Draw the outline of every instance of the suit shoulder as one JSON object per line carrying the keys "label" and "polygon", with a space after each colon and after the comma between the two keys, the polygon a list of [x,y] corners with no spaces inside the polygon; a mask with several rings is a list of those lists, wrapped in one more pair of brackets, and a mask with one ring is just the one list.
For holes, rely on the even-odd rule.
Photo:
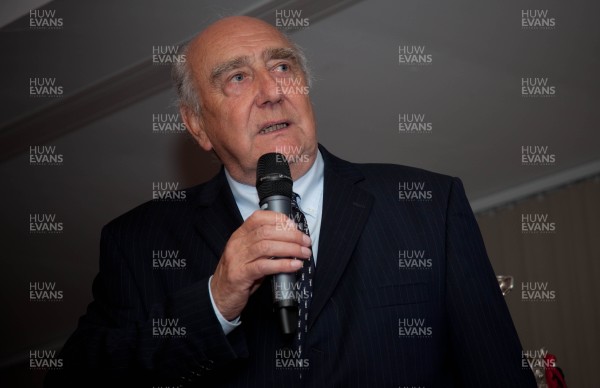
{"label": "suit shoulder", "polygon": [[355,163],[340,158],[332,154],[320,145],[320,151],[323,153],[326,164],[329,163],[335,171],[348,177],[361,179],[362,177],[368,183],[374,183],[381,180],[388,181],[392,179],[420,179],[429,181],[439,185],[445,184],[450,186],[453,181],[460,180],[450,176],[414,167],[402,165],[386,163]]}
{"label": "suit shoulder", "polygon": [[115,218],[106,224],[105,228],[114,231],[126,229],[142,227],[147,225],[168,224],[170,220],[182,219],[188,217],[196,203],[199,196],[201,196],[208,182],[184,189],[172,191],[164,191],[156,198],[143,203],[131,209]]}
{"label": "suit shoulder", "polygon": [[456,187],[460,192],[462,185],[460,179],[447,175],[409,166],[389,164],[375,163],[371,164],[357,164],[356,166],[363,176],[363,180],[359,182],[360,187],[371,193],[376,198],[399,198],[401,203],[408,203],[412,204],[421,203],[425,199],[433,205],[443,207],[447,205],[450,198]]}
{"label": "suit shoulder", "polygon": [[453,180],[458,179],[451,176],[411,166],[391,164],[381,163],[369,163],[365,164],[354,164],[363,174],[367,180],[372,179],[388,179],[392,178],[405,179],[421,179],[434,182],[451,184]]}
{"label": "suit shoulder", "polygon": [[[393,204],[403,211],[406,216],[412,215],[418,219],[422,218],[424,213],[436,209],[444,214],[456,197],[461,204],[466,200],[460,179],[455,177],[418,168],[408,166],[388,164],[362,164],[356,166],[363,173],[362,180],[357,183],[359,187],[372,195],[382,212],[386,214],[390,212]],[[438,221],[444,220],[441,217]]]}

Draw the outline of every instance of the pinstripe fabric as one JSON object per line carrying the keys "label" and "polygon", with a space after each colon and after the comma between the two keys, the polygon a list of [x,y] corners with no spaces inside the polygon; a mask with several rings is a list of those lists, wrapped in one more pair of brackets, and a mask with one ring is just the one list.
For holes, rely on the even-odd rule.
{"label": "pinstripe fabric", "polygon": [[[188,190],[187,201],[177,203],[149,202],[107,224],[102,233],[100,271],[94,283],[94,301],[62,351],[65,369],[48,373],[47,386],[64,386],[70,381],[88,386],[129,382],[132,387],[186,384],[201,387],[484,387],[536,387],[530,371],[521,368],[520,344],[485,252],[479,231],[459,180],[413,168],[388,165],[356,165],[338,159],[321,147],[325,162],[324,200],[319,251],[319,265],[315,273],[301,380],[297,364],[290,368],[289,356],[279,351],[290,344],[281,338],[272,312],[269,282],[265,282],[250,299],[241,316],[242,325],[225,337],[210,305],[207,284],[229,236],[243,222],[222,172],[207,183]],[[150,264],[152,249],[178,249],[188,264],[185,269],[156,271]],[[182,338],[153,338],[150,324],[155,317],[178,318],[188,331]],[[399,201],[399,182],[421,182],[432,193],[430,201]],[[430,265],[422,268],[403,268],[399,263],[400,252],[424,251]],[[418,335],[406,335],[411,326],[418,328]]]}

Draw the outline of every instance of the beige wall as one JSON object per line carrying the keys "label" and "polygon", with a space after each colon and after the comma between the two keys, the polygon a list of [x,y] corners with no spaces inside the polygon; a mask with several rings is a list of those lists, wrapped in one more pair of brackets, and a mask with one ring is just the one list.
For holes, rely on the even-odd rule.
{"label": "beige wall", "polygon": [[[569,387],[592,387],[593,375],[597,374],[600,345],[600,236],[600,177],[596,176],[519,202],[477,215],[478,220],[493,267],[497,275],[512,275],[515,279],[515,288],[505,297],[525,349],[538,349],[545,346],[550,353],[557,355],[557,363],[564,371]],[[547,215],[547,222],[555,222],[555,233],[523,233],[521,220],[524,213]],[[555,300],[525,301],[522,297],[522,282],[547,282],[548,290],[555,290]]]}

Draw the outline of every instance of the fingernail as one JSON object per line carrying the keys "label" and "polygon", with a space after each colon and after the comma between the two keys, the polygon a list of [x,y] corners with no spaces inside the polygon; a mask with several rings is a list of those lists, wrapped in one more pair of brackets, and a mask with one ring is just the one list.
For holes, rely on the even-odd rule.
{"label": "fingernail", "polygon": [[298,269],[302,267],[303,263],[302,261],[298,260],[292,260],[290,264],[292,268]]}
{"label": "fingernail", "polygon": [[304,234],[303,237],[303,241],[305,245],[312,245],[312,243],[311,239],[308,235]]}
{"label": "fingernail", "polygon": [[301,251],[303,255],[303,256],[308,257],[312,256],[311,255],[311,250],[309,248],[305,247],[301,247]]}

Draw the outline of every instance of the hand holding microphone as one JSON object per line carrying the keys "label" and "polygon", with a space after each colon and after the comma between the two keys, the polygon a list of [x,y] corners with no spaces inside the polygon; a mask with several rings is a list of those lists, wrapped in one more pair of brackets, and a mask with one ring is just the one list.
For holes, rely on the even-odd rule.
{"label": "hand holding microphone", "polygon": [[[260,285],[265,276],[276,274],[287,273],[293,275],[302,265],[302,261],[291,258],[308,259],[311,255],[311,239],[296,228],[292,220],[286,221],[287,225],[282,225],[284,217],[274,216],[273,211],[259,210],[251,215],[229,238],[211,281],[211,290],[216,306],[226,319],[232,320],[239,316],[246,305],[249,297]],[[274,256],[280,259],[271,260]],[[268,186],[280,186],[276,184]],[[281,213],[289,216],[289,213]]]}

